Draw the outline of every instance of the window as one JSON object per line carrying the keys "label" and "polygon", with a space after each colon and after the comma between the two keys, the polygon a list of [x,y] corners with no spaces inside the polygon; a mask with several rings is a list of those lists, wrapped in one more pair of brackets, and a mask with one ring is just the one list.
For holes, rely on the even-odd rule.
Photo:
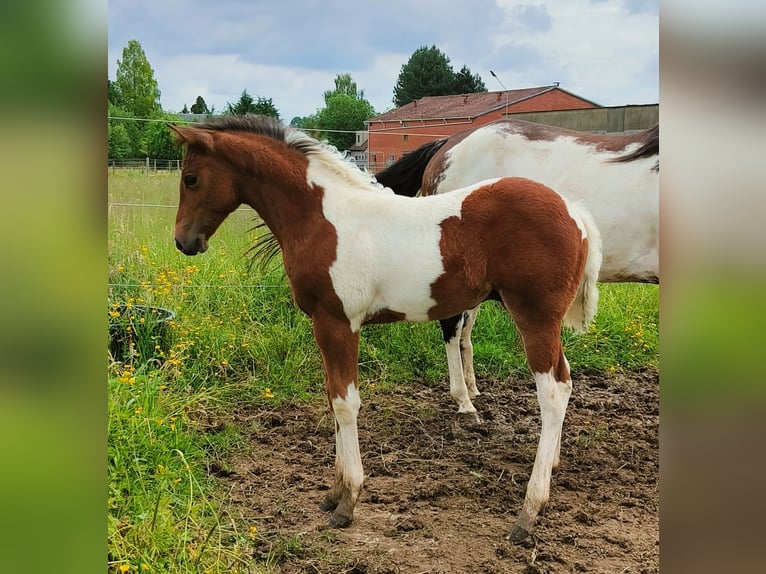
{"label": "window", "polygon": [[403,141],[407,142],[408,140],[408,135],[406,134],[404,135],[403,136]]}

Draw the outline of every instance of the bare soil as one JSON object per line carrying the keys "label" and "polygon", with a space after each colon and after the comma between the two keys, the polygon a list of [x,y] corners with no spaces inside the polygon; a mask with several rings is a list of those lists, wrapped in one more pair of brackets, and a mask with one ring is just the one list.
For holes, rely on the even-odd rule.
{"label": "bare soil", "polygon": [[364,389],[359,424],[360,444],[366,476],[365,487],[356,508],[354,522],[348,529],[336,530],[325,527],[329,515],[318,508],[334,476],[334,425],[326,401],[283,405],[276,409],[235,412],[233,422],[250,441],[249,452],[228,463],[219,473],[231,489],[229,512],[257,526],[252,554],[255,559],[267,559],[275,571],[287,573],[421,574],[432,573],[546,573],[550,572],[647,573],[659,572],[659,374],[648,372],[609,376],[576,376],[562,436],[561,465],[554,473],[549,504],[539,519],[533,536],[516,545],[506,539],[525,494],[539,435],[539,412],[533,380],[479,381],[480,396],[474,401],[482,420],[478,423],[457,414],[446,384],[434,388],[417,382],[390,394]]}

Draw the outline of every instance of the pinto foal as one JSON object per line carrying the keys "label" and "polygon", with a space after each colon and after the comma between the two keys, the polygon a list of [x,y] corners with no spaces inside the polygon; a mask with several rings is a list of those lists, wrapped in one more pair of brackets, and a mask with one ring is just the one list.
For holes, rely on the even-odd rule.
{"label": "pinto foal", "polygon": [[512,316],[521,335],[541,405],[542,431],[522,510],[510,536],[517,540],[527,535],[549,496],[551,470],[558,462],[563,421],[572,386],[568,362],[563,354],[560,337],[562,323],[583,331],[595,315],[598,296],[596,285],[601,259],[600,236],[588,212],[571,205],[549,188],[527,179],[505,178],[483,182],[448,194],[414,199],[395,195],[344,159],[337,151],[297,130],[287,129],[267,117],[230,117],[193,127],[171,127],[186,147],[175,230],[176,247],[188,256],[207,251],[209,239],[229,213],[243,203],[252,206],[278,241],[295,302],[311,318],[314,336],[323,359],[327,397],[335,418],[336,438],[335,482],[321,506],[332,511],[329,526],[344,527],[351,523],[364,478],[357,431],[357,418],[360,407],[357,364],[360,329],[364,324],[400,321],[426,321],[453,317],[487,299],[499,300]]}

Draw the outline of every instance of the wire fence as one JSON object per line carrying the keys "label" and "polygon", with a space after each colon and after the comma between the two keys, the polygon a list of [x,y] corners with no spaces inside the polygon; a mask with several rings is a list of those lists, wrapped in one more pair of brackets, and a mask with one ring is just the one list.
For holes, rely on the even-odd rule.
{"label": "wire fence", "polygon": [[180,171],[182,164],[182,160],[173,159],[142,158],[144,159],[108,159],[108,169],[113,172],[124,170],[148,172],[169,171]]}

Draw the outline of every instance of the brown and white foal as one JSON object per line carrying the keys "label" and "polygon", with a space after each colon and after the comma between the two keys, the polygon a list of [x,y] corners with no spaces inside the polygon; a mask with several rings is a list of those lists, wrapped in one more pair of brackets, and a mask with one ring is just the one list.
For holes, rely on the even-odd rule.
{"label": "brown and white foal", "polygon": [[543,427],[524,503],[511,535],[515,540],[526,535],[549,496],[551,469],[558,463],[562,426],[572,386],[569,367],[560,342],[562,323],[583,331],[595,315],[598,296],[596,285],[601,259],[600,236],[588,212],[567,203],[559,194],[532,180],[516,178],[490,180],[445,194],[424,198],[403,198],[382,187],[327,145],[265,117],[230,117],[193,127],[171,127],[186,147],[175,230],[176,247],[187,256],[205,252],[210,238],[229,213],[243,203],[253,207],[279,242],[285,268],[296,304],[311,317],[315,339],[323,358],[327,396],[336,422],[336,479],[322,506],[333,511],[329,526],[344,527],[351,523],[364,478],[357,431],[357,417],[360,407],[357,360],[360,329],[364,324],[400,321],[426,321],[453,317],[487,299],[499,300],[512,316],[521,335],[529,365],[536,381]]}

